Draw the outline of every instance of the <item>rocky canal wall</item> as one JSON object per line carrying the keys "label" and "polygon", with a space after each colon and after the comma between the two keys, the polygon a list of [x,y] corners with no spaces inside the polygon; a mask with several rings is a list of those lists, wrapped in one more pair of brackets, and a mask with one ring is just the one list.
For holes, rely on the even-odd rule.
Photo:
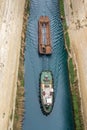
{"label": "rocky canal wall", "polygon": [[84,120],[85,128],[85,130],[87,130],[87,7],[86,9],[87,5],[87,1],[85,0],[77,0],[79,1],[73,0],[66,0],[64,1],[65,11],[66,21],[68,26],[68,30],[70,38],[71,48],[72,55],[74,60],[76,64],[77,70],[78,70],[77,72],[79,84],[79,90],[81,98],[81,107]]}
{"label": "rocky canal wall", "polygon": [[22,0],[22,2],[17,0],[0,0],[0,130],[12,130],[13,124],[14,111],[15,107],[15,102],[17,86],[17,82],[18,70],[19,62],[20,50],[21,36],[23,20],[23,16],[24,10],[25,0]]}

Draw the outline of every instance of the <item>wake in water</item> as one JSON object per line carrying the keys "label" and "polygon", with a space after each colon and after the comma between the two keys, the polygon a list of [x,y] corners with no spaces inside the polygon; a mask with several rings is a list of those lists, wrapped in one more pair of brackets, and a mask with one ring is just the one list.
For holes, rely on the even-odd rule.
{"label": "wake in water", "polygon": [[[69,78],[68,74],[67,59],[67,54],[64,43],[63,31],[59,12],[59,5],[58,0],[31,0],[30,13],[30,14],[28,22],[26,38],[26,43],[25,62],[25,112],[23,124],[23,130],[55,130],[74,130],[74,123],[73,119],[72,106],[70,92]],[[53,109],[49,116],[44,116],[40,108],[39,97],[39,81],[40,73],[41,73],[43,69],[52,71],[54,81],[55,101]],[[38,21],[40,17],[41,16],[48,16],[50,20],[50,29],[52,48],[52,55],[48,56],[40,56],[38,52]]]}

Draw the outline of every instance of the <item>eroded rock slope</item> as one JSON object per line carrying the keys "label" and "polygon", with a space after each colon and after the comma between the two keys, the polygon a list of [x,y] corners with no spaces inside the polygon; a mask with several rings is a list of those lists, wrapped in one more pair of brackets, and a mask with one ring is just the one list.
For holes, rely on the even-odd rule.
{"label": "eroded rock slope", "polygon": [[85,125],[85,129],[87,130],[87,0],[64,0],[65,11],[66,19],[67,24],[69,29],[68,30],[70,38],[71,45],[71,49],[74,60],[76,63],[76,64],[78,71],[79,87],[81,97],[82,107],[82,111]]}
{"label": "eroded rock slope", "polygon": [[23,20],[23,16],[25,0],[19,1],[21,0],[0,0],[0,130],[6,130],[12,128],[12,123],[10,123],[14,120],[12,120],[14,112],[14,107],[16,94],[17,78],[18,71],[19,59],[20,50],[21,36],[22,26]]}

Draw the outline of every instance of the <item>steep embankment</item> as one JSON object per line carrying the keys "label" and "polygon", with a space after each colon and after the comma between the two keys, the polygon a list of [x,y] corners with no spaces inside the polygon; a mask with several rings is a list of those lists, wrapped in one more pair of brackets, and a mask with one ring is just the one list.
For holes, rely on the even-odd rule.
{"label": "steep embankment", "polygon": [[23,16],[25,0],[22,0],[22,2],[17,0],[13,1],[14,0],[0,0],[0,130],[6,130],[12,128],[12,123],[10,122],[13,122],[14,107],[16,94],[16,88],[18,70],[19,60],[20,49],[21,37],[22,26],[23,20]]}
{"label": "steep embankment", "polygon": [[66,20],[68,27],[69,37],[70,35],[71,48],[72,54],[77,67],[78,73],[79,87],[81,98],[83,118],[84,118],[85,129],[87,129],[87,7],[86,9],[87,5],[87,1],[85,0],[77,0],[79,1],[73,0],[65,0],[64,2],[65,6],[65,10]]}

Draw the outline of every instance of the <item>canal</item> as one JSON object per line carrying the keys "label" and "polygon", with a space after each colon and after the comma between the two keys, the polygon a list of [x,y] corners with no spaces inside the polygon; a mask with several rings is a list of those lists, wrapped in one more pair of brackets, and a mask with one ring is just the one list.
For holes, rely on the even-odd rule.
{"label": "canal", "polygon": [[[67,59],[67,53],[65,48],[64,41],[63,30],[60,17],[59,8],[59,1],[57,0],[31,0],[30,3],[30,16],[29,16],[27,29],[26,36],[26,41],[25,60],[25,66],[24,64],[25,70],[25,111],[23,123],[23,130],[74,130],[74,122],[72,108],[72,104],[70,90],[69,77]],[[42,70],[48,70],[48,69],[52,71],[54,79],[55,96],[55,100],[53,109],[50,115],[46,116],[42,113],[40,106],[39,99],[39,80],[40,74]],[[48,16],[50,20],[51,42],[52,40],[52,55],[50,56],[40,56],[38,53],[38,21],[40,17],[41,16]]]}

